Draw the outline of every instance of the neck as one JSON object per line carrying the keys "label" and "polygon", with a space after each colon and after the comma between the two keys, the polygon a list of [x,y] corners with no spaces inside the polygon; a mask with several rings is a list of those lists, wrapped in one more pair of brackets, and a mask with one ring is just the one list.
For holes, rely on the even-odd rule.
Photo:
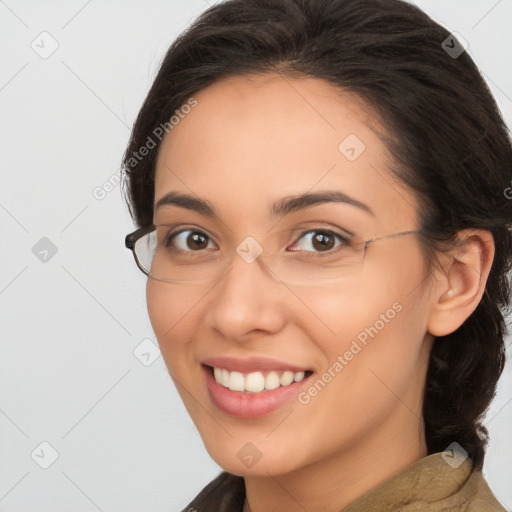
{"label": "neck", "polygon": [[307,466],[286,474],[266,477],[256,476],[245,476],[246,498],[244,512],[283,512],[299,510],[307,510],[311,512],[339,512],[371,489],[398,473],[427,454],[422,420],[416,418],[411,424],[411,411],[400,405],[396,417],[383,424],[380,429],[372,434],[371,438],[365,437],[343,449]]}

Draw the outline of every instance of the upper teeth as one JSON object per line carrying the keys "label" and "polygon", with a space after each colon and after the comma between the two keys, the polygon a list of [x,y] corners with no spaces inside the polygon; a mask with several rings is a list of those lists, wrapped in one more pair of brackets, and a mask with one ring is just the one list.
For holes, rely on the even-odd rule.
{"label": "upper teeth", "polygon": [[281,386],[286,386],[292,383],[301,381],[306,373],[302,371],[298,372],[286,371],[282,372],[271,371],[265,376],[259,371],[246,374],[234,371],[230,372],[225,369],[214,367],[214,377],[217,382],[233,391],[244,391],[256,393],[266,390],[271,390]]}

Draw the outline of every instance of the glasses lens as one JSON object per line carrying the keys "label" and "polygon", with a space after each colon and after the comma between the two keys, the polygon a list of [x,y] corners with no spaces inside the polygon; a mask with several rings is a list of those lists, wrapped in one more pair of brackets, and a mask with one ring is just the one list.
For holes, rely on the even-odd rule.
{"label": "glasses lens", "polygon": [[148,233],[137,240],[135,244],[135,254],[140,265],[148,274],[150,271],[152,262],[156,247],[156,231],[151,231],[153,232]]}
{"label": "glasses lens", "polygon": [[354,237],[349,240],[340,243],[331,249],[325,250],[283,251],[276,254],[264,254],[266,267],[276,278],[290,284],[302,284],[311,285],[345,279],[348,276],[353,276],[361,270],[364,256],[365,244],[364,240],[358,237]]}
{"label": "glasses lens", "polygon": [[190,250],[186,251],[177,249],[166,241],[166,236],[164,232],[160,234],[155,230],[141,237],[135,244],[135,250],[137,258],[140,264],[152,278],[166,282],[203,282],[210,281],[220,276],[222,272],[229,264],[229,260],[220,256],[219,251],[210,249],[197,251]]}

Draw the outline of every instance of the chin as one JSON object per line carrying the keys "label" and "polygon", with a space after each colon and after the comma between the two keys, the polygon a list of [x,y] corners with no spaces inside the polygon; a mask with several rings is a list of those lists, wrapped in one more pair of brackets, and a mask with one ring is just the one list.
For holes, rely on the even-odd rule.
{"label": "chin", "polygon": [[287,446],[277,437],[271,441],[263,436],[261,441],[250,441],[247,435],[231,438],[219,443],[219,438],[211,438],[206,440],[205,447],[211,458],[224,470],[232,474],[242,476],[258,476],[267,477],[271,475],[275,476],[289,473],[301,467],[304,462],[300,460],[296,446]]}

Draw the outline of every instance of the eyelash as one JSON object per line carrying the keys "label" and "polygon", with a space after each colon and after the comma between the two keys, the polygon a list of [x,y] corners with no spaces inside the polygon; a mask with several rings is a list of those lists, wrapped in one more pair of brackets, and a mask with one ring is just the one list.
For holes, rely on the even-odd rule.
{"label": "eyelash", "polygon": [[[304,236],[313,233],[322,233],[329,236],[333,236],[339,240],[341,244],[334,248],[326,251],[301,251],[299,248],[291,252],[303,252],[320,256],[324,256],[332,254],[344,246],[349,244],[350,238],[347,236],[329,229],[319,228],[314,228],[301,232],[297,239],[292,245],[296,245]],[[200,234],[206,237],[208,241],[212,241],[208,235],[199,229],[191,228],[186,228],[173,232],[172,232],[165,236],[163,244],[165,247],[178,252],[191,253],[199,253],[203,251],[203,249],[197,250],[186,250],[178,249],[170,245],[173,239],[182,233],[191,232]]]}

